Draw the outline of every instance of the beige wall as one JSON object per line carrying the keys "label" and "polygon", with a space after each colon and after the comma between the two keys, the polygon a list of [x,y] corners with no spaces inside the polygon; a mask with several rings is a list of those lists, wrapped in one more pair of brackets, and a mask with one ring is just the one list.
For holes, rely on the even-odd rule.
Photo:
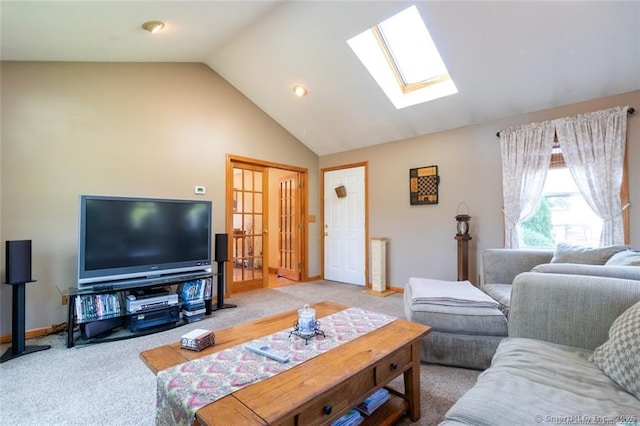
{"label": "beige wall", "polygon": [[[33,276],[39,282],[27,286],[27,330],[65,322],[66,312],[56,286],[72,286],[76,279],[78,194],[97,194],[210,199],[214,204],[214,232],[224,232],[225,154],[234,154],[309,169],[309,215],[315,215],[319,221],[309,225],[309,276],[320,275],[320,203],[318,190],[319,168],[364,161],[369,161],[369,236],[388,238],[389,285],[402,287],[410,276],[456,279],[455,213],[459,202],[467,202],[471,216],[471,275],[476,282],[478,257],[484,248],[501,246],[503,236],[500,151],[496,132],[509,126],[572,115],[617,105],[630,105],[640,110],[640,91],[371,147],[319,158],[215,73],[203,64],[9,63],[1,63],[0,229],[1,255],[4,260],[4,240],[33,239]],[[439,205],[409,206],[408,169],[437,164],[441,178]],[[640,171],[632,166],[640,164],[640,114],[629,117],[628,145],[630,201],[640,199]],[[11,331],[11,287],[3,285],[0,292],[1,335]],[[640,246],[640,210],[634,206],[630,208],[632,246]],[[207,187],[205,196],[193,195],[195,184]]]}
{"label": "beige wall", "polygon": [[[24,63],[6,62],[1,64],[1,235],[3,260],[5,240],[28,239],[33,240],[33,276],[38,282],[27,286],[26,329],[45,327],[66,321],[66,310],[56,287],[73,286],[76,280],[78,198],[79,194],[95,194],[179,198],[202,198],[214,201],[214,232],[224,232],[225,176],[225,154],[233,154],[310,169],[310,214],[318,214],[318,157],[208,67],[200,64]],[[309,269],[311,276],[320,274],[318,224],[310,224]],[[11,331],[11,287],[3,285],[1,292],[1,334]],[[207,187],[205,196],[193,194],[195,184]]]}
{"label": "beige wall", "polygon": [[[388,259],[389,286],[403,287],[410,276],[450,280],[457,279],[457,244],[454,238],[456,231],[455,215],[459,202],[467,202],[472,218],[470,222],[472,240],[470,246],[470,279],[477,283],[478,265],[481,252],[487,248],[503,246],[502,192],[500,147],[496,132],[510,126],[553,119],[620,105],[630,105],[640,112],[640,90],[629,93],[481,124],[413,138],[382,145],[320,157],[320,168],[365,161],[369,161],[369,236],[390,238],[387,249]],[[439,205],[411,206],[409,202],[409,168],[437,165],[441,181],[439,188]],[[640,113],[636,112],[628,121],[628,156],[630,201],[640,200],[640,139]],[[640,207],[633,205],[630,209],[630,243],[636,247],[640,246]]]}

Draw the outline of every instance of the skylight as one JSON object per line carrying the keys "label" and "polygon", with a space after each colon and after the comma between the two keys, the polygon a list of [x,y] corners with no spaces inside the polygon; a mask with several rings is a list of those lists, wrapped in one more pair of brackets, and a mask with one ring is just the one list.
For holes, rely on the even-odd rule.
{"label": "skylight", "polygon": [[414,105],[457,93],[456,87],[449,75],[446,67],[416,7],[412,6],[347,41],[349,45],[397,109]]}

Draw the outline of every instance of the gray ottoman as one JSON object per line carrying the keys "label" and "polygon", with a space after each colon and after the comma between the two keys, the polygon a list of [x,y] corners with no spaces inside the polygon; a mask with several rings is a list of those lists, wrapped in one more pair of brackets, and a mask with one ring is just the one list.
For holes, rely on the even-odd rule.
{"label": "gray ottoman", "polygon": [[431,326],[433,331],[421,341],[421,362],[432,363],[476,369],[485,369],[489,367],[491,360],[500,341],[507,336],[507,321],[497,302],[467,281],[453,282],[415,278],[411,278],[404,291],[404,309],[407,320]]}

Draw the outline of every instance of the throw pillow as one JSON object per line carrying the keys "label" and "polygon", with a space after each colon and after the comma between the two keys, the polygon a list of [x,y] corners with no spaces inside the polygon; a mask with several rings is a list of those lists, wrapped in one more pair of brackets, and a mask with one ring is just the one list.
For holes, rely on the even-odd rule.
{"label": "throw pillow", "polygon": [[610,265],[619,266],[640,266],[640,251],[634,250],[625,250],[615,254],[607,261],[605,265],[610,266]]}
{"label": "throw pillow", "polygon": [[629,246],[623,245],[619,245],[600,247],[589,247],[575,246],[564,243],[557,244],[557,246],[550,263],[571,263],[582,264],[603,265],[615,254],[621,251],[629,249]]}
{"label": "throw pillow", "polygon": [[614,321],[609,331],[609,339],[602,345],[597,348],[589,359],[612,380],[625,390],[640,399],[640,302],[637,302]]}

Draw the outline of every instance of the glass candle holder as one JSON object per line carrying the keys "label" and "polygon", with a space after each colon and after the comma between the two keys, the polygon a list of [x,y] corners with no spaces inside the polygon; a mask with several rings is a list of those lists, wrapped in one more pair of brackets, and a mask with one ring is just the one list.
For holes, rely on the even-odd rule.
{"label": "glass candle holder", "polygon": [[306,303],[302,308],[298,310],[298,325],[299,331],[301,335],[311,335],[315,333],[316,329],[316,314],[315,309],[311,308]]}

